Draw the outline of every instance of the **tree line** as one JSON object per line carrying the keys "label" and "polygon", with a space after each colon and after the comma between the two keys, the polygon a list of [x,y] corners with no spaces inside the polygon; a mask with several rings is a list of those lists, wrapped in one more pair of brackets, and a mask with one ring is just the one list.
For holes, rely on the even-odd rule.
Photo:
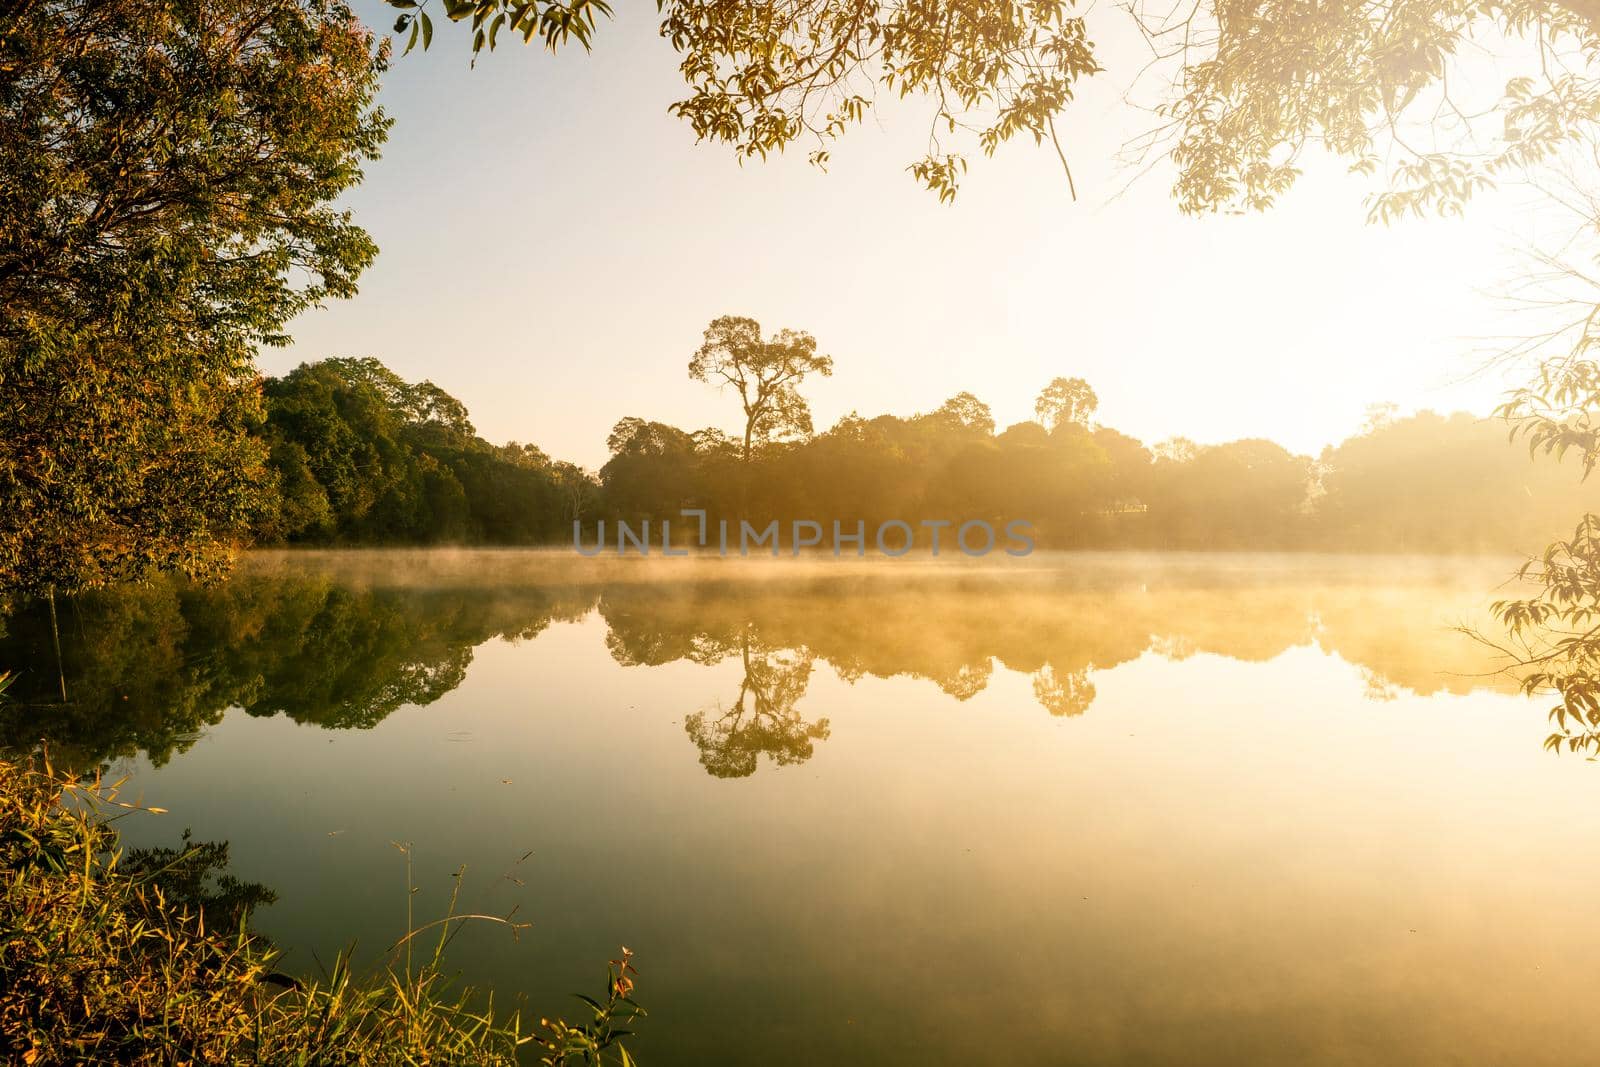
{"label": "tree line", "polygon": [[[1375,407],[1362,432],[1312,458],[1258,437],[1205,446],[1178,437],[1150,445],[1095,420],[1098,398],[1082,378],[1057,378],[1042,389],[1034,418],[999,430],[988,406],[971,393],[959,393],[932,411],[906,416],[849,414],[819,433],[797,388],[804,374],[750,364],[710,371],[702,348],[690,370],[739,394],[745,423],[735,435],[713,427],[690,430],[635,415],[618,420],[607,439],[609,458],[596,473],[554,458],[530,443],[491,444],[478,435],[463,404],[431,382],[408,383],[373,359],[328,359],[264,381],[261,444],[268,454],[268,491],[252,528],[259,544],[570,544],[576,522],[591,546],[600,525],[671,522],[680,541],[695,525],[680,513],[693,508],[736,523],[813,519],[874,526],[889,519],[1026,520],[1046,548],[1249,549],[1447,552],[1530,550],[1563,529],[1574,505],[1572,474],[1557,464],[1534,464],[1506,443],[1505,424],[1460,413],[1399,416]],[[762,346],[768,355],[795,339],[814,362],[812,339],[787,330]],[[725,333],[718,319],[707,336]]]}
{"label": "tree line", "polygon": [[478,436],[462,403],[430,382],[407,383],[373,358],[327,360],[302,365],[282,378],[266,378],[262,388],[265,416],[261,432],[268,455],[268,480],[272,489],[253,528],[259,542],[341,544],[548,543],[583,514],[594,491],[593,479],[573,464],[554,461],[535,446],[512,443],[495,446]]}
{"label": "tree line", "polygon": [[[322,442],[261,390],[254,360],[259,347],[285,344],[295,314],[351,295],[377,247],[339,202],[378,154],[390,126],[375,98],[392,46],[336,0],[241,0],[175,5],[154,0],[22,0],[0,12],[0,309],[0,594],[70,592],[175,572],[221,576],[247,541],[538,541],[564,512],[592,521],[641,507],[663,514],[688,499],[735,501],[740,512],[804,506],[848,518],[852,498],[928,509],[953,494],[975,507],[1036,505],[1045,544],[1455,549],[1520,547],[1560,525],[1544,516],[1560,478],[1493,454],[1494,428],[1428,415],[1377,428],[1319,458],[1293,456],[1267,442],[1146,447],[1076,418],[979,433],[984,408],[956,397],[957,432],[929,426],[929,416],[851,418],[819,435],[804,427],[790,370],[831,371],[798,337],[763,339],[741,320],[708,337],[702,380],[715,382],[729,352],[776,361],[757,379],[721,376],[746,402],[735,478],[724,438],[638,419],[618,425],[612,456],[596,478],[564,476],[540,456],[497,449],[431,415],[379,413],[387,431]],[[1571,179],[1579,239],[1595,233],[1590,159],[1568,173],[1566,151],[1595,137],[1600,9],[1590,0],[1547,0],[1464,7],[1413,0],[1307,17],[1303,4],[1275,2],[1245,11],[1204,2],[1176,11],[1138,2],[1129,13],[1156,49],[1159,125],[1128,147],[1172,165],[1174,201],[1185,213],[1268,209],[1295,184],[1304,150],[1321,146],[1378,180],[1371,218],[1462,212],[1477,192],[1509,177]],[[1054,122],[1099,64],[1082,17],[1064,5],[826,0],[817,10],[671,0],[660,8],[663,42],[681,56],[688,94],[670,106],[696,133],[753,158],[819,136],[814,162],[826,163],[829,141],[865,120],[876,85],[934,104],[939,126],[968,132],[985,155],[1019,134],[1057,143]],[[1508,605],[1507,626],[1529,644],[1530,686],[1559,690],[1600,738],[1596,638],[1583,623],[1599,609],[1600,521],[1587,516],[1527,574],[1544,592]],[[1534,388],[1503,412],[1537,449],[1575,453],[1586,470],[1600,457],[1597,315],[1586,313],[1570,329],[1509,339],[1508,353],[1549,361]],[[481,51],[505,28],[552,48],[573,40],[587,48],[607,3],[450,0],[443,9]],[[1485,107],[1440,107],[1438,95],[1470,82],[1480,52],[1457,50],[1486,34],[1508,50]],[[936,142],[910,171],[943,199],[954,196],[968,153]],[[427,48],[433,23],[411,0],[389,0],[402,12],[394,31]],[[1556,54],[1570,63],[1561,79],[1544,77]],[[640,481],[645,469],[671,476],[659,487]],[[337,473],[340,447],[359,457]]]}

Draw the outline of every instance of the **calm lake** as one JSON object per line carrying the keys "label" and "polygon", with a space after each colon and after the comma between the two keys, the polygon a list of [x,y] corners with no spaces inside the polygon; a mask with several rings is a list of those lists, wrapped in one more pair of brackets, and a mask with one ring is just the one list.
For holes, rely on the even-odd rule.
{"label": "calm lake", "polygon": [[209,591],[164,584],[61,606],[68,704],[60,705],[46,614],[33,610],[6,621],[0,667],[26,668],[0,739],[15,750],[48,736],[56,760],[128,775],[124,796],[171,810],[120,822],[132,843],[174,844],[182,830],[230,842],[234,871],[277,892],[256,923],[308,971],[353,940],[368,959],[405,932],[409,842],[418,922],[441,914],[460,866],[464,910],[520,914],[531,930],[469,927],[450,949],[465,978],[546,1015],[581,1008],[567,993],[597,992],[620,943],[635,950],[647,1019],[635,1047],[644,1064],[1572,1064],[1593,1055],[1575,1013],[1600,964],[1600,920],[1586,903],[1600,880],[1600,852],[1586,826],[1600,788],[1600,765],[1543,752],[1544,704],[1522,698],[1456,625],[1478,622],[1515,561],[1243,555],[1044,555],[1005,561],[578,560],[570,552],[302,553],[253,556],[233,582]]}

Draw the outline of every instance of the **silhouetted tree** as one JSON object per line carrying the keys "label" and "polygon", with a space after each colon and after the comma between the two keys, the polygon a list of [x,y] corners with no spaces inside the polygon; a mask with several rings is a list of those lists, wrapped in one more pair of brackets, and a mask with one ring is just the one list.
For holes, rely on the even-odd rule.
{"label": "silhouetted tree", "polygon": [[1092,417],[1098,406],[1098,398],[1087,382],[1080,378],[1069,378],[1059,377],[1052,380],[1040,394],[1035,403],[1035,411],[1040,421],[1053,432],[1064,424],[1074,424],[1088,428]]}
{"label": "silhouetted tree", "polygon": [[714,320],[705,331],[703,342],[689,363],[690,378],[721,388],[732,387],[739,396],[744,419],[742,459],[748,465],[753,445],[792,436],[805,436],[813,432],[809,407],[798,392],[798,386],[809,374],[832,375],[832,358],[817,354],[815,340],[810,334],[786,329],[764,340],[758,322],[749,318],[726,316]]}
{"label": "silhouetted tree", "polygon": [[994,434],[995,424],[990,408],[970,392],[961,392],[952,397],[932,413],[930,417],[945,422],[954,429],[987,436]]}

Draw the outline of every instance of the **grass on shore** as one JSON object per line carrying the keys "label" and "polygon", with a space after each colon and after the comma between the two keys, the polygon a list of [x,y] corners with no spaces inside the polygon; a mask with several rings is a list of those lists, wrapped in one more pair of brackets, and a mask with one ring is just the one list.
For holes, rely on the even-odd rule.
{"label": "grass on shore", "polygon": [[[176,850],[123,850],[113,822],[135,807],[118,800],[114,785],[59,773],[46,762],[0,762],[0,1061],[27,1064],[282,1064],[331,1065],[467,1064],[633,1065],[621,1042],[630,1021],[643,1014],[631,998],[634,972],[627,949],[609,966],[604,999],[582,998],[591,1017],[582,1023],[543,1019],[530,1028],[518,1012],[497,1012],[492,997],[455,984],[443,967],[443,950],[465,921],[486,920],[517,926],[508,918],[450,913],[408,932],[374,971],[357,975],[345,954],[320,978],[302,980],[277,972],[275,948],[248,928],[249,907],[272,899],[268,891],[221,875],[227,846],[189,843]],[[418,963],[411,951],[426,938],[431,948]]]}

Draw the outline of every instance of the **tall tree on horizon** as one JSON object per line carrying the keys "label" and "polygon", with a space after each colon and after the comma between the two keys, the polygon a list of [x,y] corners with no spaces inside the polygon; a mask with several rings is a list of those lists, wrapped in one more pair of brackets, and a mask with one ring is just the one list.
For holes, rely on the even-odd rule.
{"label": "tall tree on horizon", "polygon": [[744,419],[741,456],[744,465],[749,466],[754,445],[791,436],[808,436],[813,430],[809,406],[797,390],[800,383],[810,375],[832,376],[832,357],[817,354],[815,339],[807,332],[784,329],[764,340],[759,322],[748,317],[724,316],[713,321],[705,330],[703,342],[688,365],[689,378],[720,388],[732,388],[738,394]]}
{"label": "tall tree on horizon", "polygon": [[1035,411],[1042,424],[1052,431],[1063,425],[1078,425],[1088,430],[1093,413],[1098,409],[1098,397],[1088,383],[1082,378],[1056,377],[1041,392],[1035,403]]}

